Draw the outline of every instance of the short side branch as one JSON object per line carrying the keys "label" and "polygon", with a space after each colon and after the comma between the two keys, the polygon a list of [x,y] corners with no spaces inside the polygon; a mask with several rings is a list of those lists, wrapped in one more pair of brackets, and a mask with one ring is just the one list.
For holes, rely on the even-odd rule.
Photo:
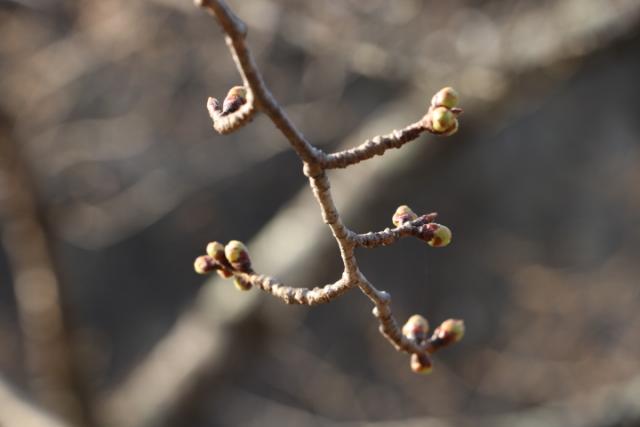
{"label": "short side branch", "polygon": [[243,105],[236,111],[231,114],[225,115],[222,111],[222,109],[218,100],[210,97],[207,101],[207,107],[209,115],[212,120],[214,129],[221,134],[228,134],[238,129],[251,121],[255,112],[255,108],[253,98],[251,93],[249,93],[245,104]]}
{"label": "short side branch", "polygon": [[259,275],[252,273],[236,273],[235,277],[240,280],[264,291],[282,300],[287,304],[295,304],[312,306],[327,303],[337,298],[350,289],[354,287],[355,283],[343,277],[334,283],[325,285],[322,287],[308,288],[288,286],[269,276]]}
{"label": "short side branch", "polygon": [[285,136],[298,155],[303,161],[315,163],[324,157],[324,153],[309,143],[300,131],[296,128],[287,115],[275,100],[265,82],[245,41],[247,31],[246,26],[230,9],[223,0],[196,0],[197,5],[206,9],[217,18],[226,35],[226,41],[238,69],[243,79],[244,84],[248,87],[253,96],[258,107],[266,113],[277,127]]}
{"label": "short side branch", "polygon": [[384,230],[376,232],[370,232],[354,236],[353,241],[357,247],[373,248],[377,247],[390,245],[402,238],[412,236],[424,240],[428,240],[433,237],[433,231],[425,226],[434,222],[437,217],[437,213],[433,212],[422,216],[412,221],[404,223],[393,229],[387,228]]}
{"label": "short side branch", "polygon": [[405,144],[418,138],[424,132],[428,130],[424,125],[422,120],[406,127],[400,130],[395,130],[386,135],[376,136],[367,140],[359,146],[346,150],[327,155],[322,165],[326,169],[345,168],[349,166],[371,158],[377,155],[382,155],[389,149],[402,147]]}

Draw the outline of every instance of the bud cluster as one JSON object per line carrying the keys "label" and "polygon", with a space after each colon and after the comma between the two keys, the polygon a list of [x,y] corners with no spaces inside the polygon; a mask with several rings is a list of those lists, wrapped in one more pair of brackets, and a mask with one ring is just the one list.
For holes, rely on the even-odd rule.
{"label": "bud cluster", "polygon": [[460,341],[464,335],[464,321],[456,319],[450,319],[446,320],[436,329],[431,337],[428,337],[429,327],[427,319],[420,315],[414,313],[406,322],[402,328],[402,333],[404,337],[422,347],[425,351],[418,353],[411,354],[410,366],[412,370],[417,373],[427,374],[432,371],[432,363],[429,354],[434,352],[450,344]]}
{"label": "bud cluster", "polygon": [[[215,271],[223,278],[229,278],[234,276],[234,272],[248,273],[252,273],[251,263],[248,251],[245,245],[241,241],[233,240],[224,245],[217,241],[209,242],[206,248],[207,254],[197,257],[194,263],[194,269],[199,274],[206,274]],[[237,275],[234,279],[234,285],[240,290],[249,290],[252,284]]]}
{"label": "bud cluster", "polygon": [[411,225],[417,227],[416,235],[433,247],[443,247],[449,245],[452,239],[452,232],[448,227],[434,222],[437,216],[436,212],[418,217],[418,216],[408,205],[400,205],[392,216],[392,222],[396,227],[400,227],[408,223],[412,223]]}
{"label": "bud cluster", "polygon": [[445,87],[436,93],[432,99],[427,114],[424,119],[426,127],[433,133],[445,136],[453,135],[458,129],[458,123],[457,116],[462,113],[462,109],[457,108],[458,98],[457,92],[452,87]]}

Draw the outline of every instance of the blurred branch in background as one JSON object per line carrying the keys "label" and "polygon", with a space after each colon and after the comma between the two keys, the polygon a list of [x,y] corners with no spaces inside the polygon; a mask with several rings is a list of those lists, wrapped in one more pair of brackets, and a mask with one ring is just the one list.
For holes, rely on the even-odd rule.
{"label": "blurred branch in background", "polygon": [[0,136],[0,225],[2,233],[2,244],[9,260],[20,323],[28,380],[31,390],[46,407],[78,426],[93,426],[88,393],[80,369],[82,362],[76,358],[68,325],[69,320],[63,311],[62,290],[50,254],[46,233],[38,209],[35,191],[20,149],[10,138],[9,123],[2,122]]}
{"label": "blurred branch in background", "polygon": [[39,408],[35,407],[28,399],[22,397],[0,378],[0,425],[4,427],[11,427],[15,426],[24,427],[69,427],[69,425],[58,419],[54,416],[46,413]]}

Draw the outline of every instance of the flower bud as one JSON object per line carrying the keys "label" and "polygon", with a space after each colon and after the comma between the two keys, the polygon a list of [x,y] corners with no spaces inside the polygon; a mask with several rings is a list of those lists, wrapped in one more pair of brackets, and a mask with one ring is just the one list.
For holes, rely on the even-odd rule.
{"label": "flower bud", "polygon": [[222,115],[227,115],[236,111],[244,104],[246,103],[247,92],[245,86],[233,86],[229,91],[226,97],[223,102],[222,111]]}
{"label": "flower bud", "polygon": [[421,342],[427,338],[427,334],[429,330],[429,325],[427,320],[422,316],[417,314],[413,314],[402,327],[402,334],[409,339],[417,342]]}
{"label": "flower bud", "polygon": [[216,269],[217,265],[215,261],[209,256],[204,255],[196,258],[194,262],[194,270],[199,274],[206,274]]}
{"label": "flower bud", "polygon": [[431,235],[430,236],[427,241],[428,244],[433,247],[443,247],[449,245],[452,239],[452,234],[451,230],[447,227],[443,225],[435,223],[431,223],[426,226],[427,235]]}
{"label": "flower bud", "polygon": [[432,372],[432,363],[430,358],[427,353],[415,353],[411,355],[410,364],[412,371],[416,373],[424,374],[428,374]]}
{"label": "flower bud", "polygon": [[447,131],[441,134],[443,136],[450,136],[458,132],[459,126],[458,120],[456,119],[454,123],[454,126]]}
{"label": "flower bud", "polygon": [[455,114],[445,107],[440,106],[433,109],[431,113],[431,127],[433,131],[440,134],[444,134],[450,132],[457,127],[457,120]]}
{"label": "flower bud", "polygon": [[402,205],[397,208],[392,218],[392,222],[397,228],[406,222],[409,222],[417,219],[417,215],[406,205]]}
{"label": "flower bud", "polygon": [[220,242],[214,241],[207,244],[206,250],[207,254],[217,261],[221,261],[225,258],[224,251],[224,244],[223,246]]}
{"label": "flower bud", "polygon": [[430,104],[434,107],[438,107],[440,106],[445,107],[448,109],[454,108],[458,102],[458,93],[451,87],[445,87],[436,93],[433,97]]}
{"label": "flower bud", "polygon": [[238,290],[242,291],[246,291],[250,290],[252,286],[250,282],[246,281],[242,278],[236,277],[234,280],[234,285]]}
{"label": "flower bud", "polygon": [[241,242],[236,240],[232,240],[225,246],[224,250],[225,256],[227,260],[235,270],[246,272],[249,272],[251,269],[251,262],[249,256],[248,251],[245,245]]}
{"label": "flower bud", "polygon": [[227,279],[233,276],[233,273],[229,270],[226,268],[221,268],[217,270],[217,273],[221,278],[226,279]]}
{"label": "flower bud", "polygon": [[445,344],[451,343],[459,341],[463,338],[465,332],[465,328],[463,320],[455,319],[448,319],[441,324],[434,332],[434,336]]}

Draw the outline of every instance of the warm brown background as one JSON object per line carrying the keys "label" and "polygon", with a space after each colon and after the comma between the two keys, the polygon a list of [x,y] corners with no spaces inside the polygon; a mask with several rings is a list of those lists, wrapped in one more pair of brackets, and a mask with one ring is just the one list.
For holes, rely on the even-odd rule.
{"label": "warm brown background", "polygon": [[[228,282],[206,283],[192,271],[192,262],[210,239],[248,241],[257,269],[297,285],[312,286],[335,280],[340,273],[339,258],[307,189],[298,159],[263,115],[246,128],[224,138],[213,132],[203,104],[209,95],[220,97],[239,80],[216,23],[186,0],[124,1],[4,0],[0,2],[0,138],[6,158],[0,164],[0,202],[6,207],[12,193],[29,191],[23,180],[35,183],[35,205],[50,246],[81,363],[86,398],[100,425],[130,427],[171,426],[323,426],[327,425],[424,426],[636,426],[640,421],[640,4],[635,0],[455,1],[383,0],[237,0],[230,3],[250,28],[249,43],[272,91],[305,134],[326,151],[348,146],[419,119],[433,91],[450,84],[460,91],[465,112],[459,134],[446,140],[426,136],[399,151],[331,175],[337,204],[349,225],[359,231],[384,229],[397,205],[407,203],[420,212],[437,210],[454,232],[453,245],[440,251],[409,239],[391,247],[359,252],[362,269],[375,285],[392,293],[395,313],[402,319],[418,311],[437,323],[448,317],[464,317],[468,330],[463,342],[439,354],[431,377],[411,374],[406,356],[395,352],[378,333],[369,302],[356,291],[329,305],[314,308],[288,307],[262,293],[236,293]],[[4,228],[0,265],[0,426],[24,427],[39,404],[38,384],[25,366],[29,351],[39,348],[21,330],[15,295],[15,249]],[[55,425],[48,414],[35,425]]]}

